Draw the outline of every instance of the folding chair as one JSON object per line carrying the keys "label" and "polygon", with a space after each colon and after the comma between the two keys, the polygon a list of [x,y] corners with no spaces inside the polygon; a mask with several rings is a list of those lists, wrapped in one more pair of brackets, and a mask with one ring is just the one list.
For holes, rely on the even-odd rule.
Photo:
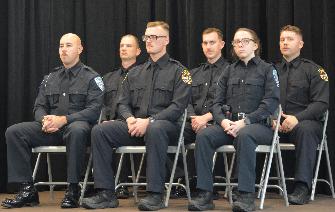
{"label": "folding chair", "polygon": [[[313,201],[315,197],[315,193],[317,182],[325,182],[330,188],[332,194],[332,198],[335,198],[334,185],[333,186],[332,170],[331,170],[329,154],[327,142],[327,138],[326,131],[328,120],[329,113],[327,109],[323,117],[323,125],[322,138],[321,142],[318,146],[317,151],[318,151],[317,162],[315,167],[315,171],[314,176],[312,180],[312,188],[310,200],[312,200]],[[322,154],[324,150],[325,153],[329,180],[323,179],[319,179],[318,177],[321,160]],[[295,149],[295,145],[291,143],[280,143],[280,149],[283,151],[294,151]],[[294,180],[294,178],[286,178],[286,180]]]}
{"label": "folding chair", "polygon": [[[143,163],[144,156],[146,152],[145,146],[125,146],[117,148],[115,152],[121,154],[121,156],[115,180],[116,189],[121,186],[134,186],[135,201],[137,201],[137,186],[144,186],[147,184],[138,182]],[[184,187],[187,193],[188,200],[191,201],[189,186],[188,173],[187,168],[186,157],[186,153],[184,143],[184,136],[183,136],[187,114],[187,110],[185,108],[185,112],[182,116],[182,124],[180,132],[177,146],[168,146],[167,153],[174,153],[175,155],[174,161],[169,182],[170,183],[166,183],[167,189],[165,200],[165,207],[167,207],[170,196],[171,188],[176,185]],[[132,174],[133,183],[118,183],[119,175],[120,174],[123,160],[123,154],[130,154],[130,158]],[[182,184],[178,183],[173,183],[173,181],[177,164],[179,153],[181,153],[183,157],[183,161],[185,177],[186,186]],[[133,154],[138,153],[142,154],[141,160],[139,169],[135,178],[134,162],[133,158]]]}
{"label": "folding chair", "polygon": [[[285,180],[281,154],[279,144],[279,137],[278,132],[281,114],[282,112],[281,106],[279,106],[278,111],[276,128],[275,128],[271,145],[258,145],[255,151],[258,153],[264,153],[266,154],[263,171],[260,183],[255,185],[255,186],[259,187],[260,191],[260,198],[261,200],[259,208],[263,210],[265,196],[266,192],[266,189],[271,187],[280,189],[284,195],[285,205],[287,206],[289,205],[287,196]],[[235,159],[235,149],[233,145],[224,145],[215,150],[218,153],[222,153],[224,158],[226,177],[226,183],[214,183],[215,186],[226,186],[226,191],[229,196],[229,201],[232,202],[231,191],[231,186],[237,186],[237,183],[231,183],[230,179],[232,171],[233,161],[230,166],[228,166],[227,154],[233,154],[233,160]],[[274,153],[276,154],[277,162],[279,165],[279,171],[281,183],[280,185],[268,185],[269,176],[271,168]],[[213,167],[215,165],[213,162]],[[214,161],[215,163],[215,156]]]}

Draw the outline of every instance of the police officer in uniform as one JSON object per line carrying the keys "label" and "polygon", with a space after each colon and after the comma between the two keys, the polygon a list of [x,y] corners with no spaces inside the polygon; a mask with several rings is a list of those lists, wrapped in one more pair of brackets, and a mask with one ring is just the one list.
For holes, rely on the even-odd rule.
{"label": "police officer in uniform", "polygon": [[[217,28],[206,28],[202,34],[202,50],[208,62],[201,63],[200,66],[191,70],[192,82],[192,96],[191,101],[188,107],[188,116],[184,132],[185,143],[195,143],[197,133],[208,126],[213,124],[213,119],[211,111],[214,98],[216,85],[219,77],[229,63],[224,59],[221,52],[225,44],[223,40],[223,35],[221,30]],[[175,186],[175,196],[181,196],[185,193],[183,188],[179,189]]]}
{"label": "police officer in uniform", "polygon": [[[121,67],[114,70],[110,72],[103,76],[103,81],[105,86],[104,105],[102,110],[102,114],[101,119],[103,123],[115,120],[120,118],[117,113],[117,100],[120,95],[121,91],[121,85],[125,80],[127,76],[129,71],[136,65],[136,58],[140,53],[139,43],[137,37],[131,34],[127,34],[122,37],[120,42],[119,53],[121,61]],[[120,186],[116,192],[118,198],[125,199],[129,197],[129,192],[126,186]],[[129,165],[124,164],[124,168],[121,173],[120,179],[123,183],[127,178],[127,172]],[[125,160],[126,163],[128,160]]]}
{"label": "police officer in uniform", "polygon": [[279,75],[281,95],[280,100],[283,110],[283,121],[279,129],[281,140],[292,142],[295,144],[296,161],[295,164],[295,184],[293,193],[288,196],[288,199],[291,204],[296,204],[301,205],[307,203],[310,197],[310,192],[314,167],[316,159],[316,152],[318,144],[321,142],[322,134],[322,124],[321,120],[328,107],[329,101],[329,88],[328,77],[323,68],[311,61],[300,57],[300,52],[304,44],[301,30],[295,26],[287,25],[282,28],[280,32],[280,50],[283,56],[282,61],[276,65]]}
{"label": "police officer in uniform", "polygon": [[129,72],[128,76],[123,84],[122,91],[118,105],[118,111],[124,120],[122,121],[117,120],[109,123],[108,125],[96,125],[92,131],[92,144],[95,186],[99,191],[95,196],[83,199],[82,206],[86,208],[114,208],[119,204],[114,191],[114,176],[111,165],[113,148],[128,145],[145,145],[147,153],[147,165],[146,170],[147,184],[147,197],[139,201],[138,208],[141,210],[157,210],[164,207],[163,200],[163,196],[165,176],[165,165],[168,145],[176,145],[180,128],[178,121],[187,105],[190,97],[191,75],[178,61],[172,60],[166,52],[166,48],[169,42],[169,27],[167,23],[159,21],[148,23],[143,39],[146,43],[147,52],[150,56],[148,61]]}
{"label": "police officer in uniform", "polygon": [[202,64],[198,67],[191,70],[192,82],[192,96],[191,101],[188,107],[189,123],[188,121],[185,127],[185,142],[194,142],[196,138],[196,134],[209,125],[213,123],[213,117],[211,111],[216,87],[219,76],[223,73],[223,71],[229,64],[223,57],[221,52],[225,44],[223,40],[223,35],[220,29],[214,28],[208,28],[203,31],[202,36],[202,48],[205,55],[207,59],[207,62]]}
{"label": "police officer in uniform", "polygon": [[273,132],[269,124],[267,124],[267,118],[271,116],[278,107],[279,103],[279,86],[278,77],[276,71],[272,65],[265,62],[259,57],[260,43],[258,36],[253,30],[245,28],[240,28],[235,33],[232,43],[234,49],[234,53],[238,60],[234,63],[228,66],[219,79],[212,111],[216,124],[204,129],[197,134],[196,141],[195,155],[197,174],[197,188],[199,191],[198,196],[193,199],[189,205],[189,210],[209,210],[214,208],[212,197],[213,186],[212,167],[212,161],[215,150],[222,145],[230,144],[234,144],[237,152],[237,162],[238,190],[240,194],[233,206],[233,211],[250,211],[255,210],[254,193],[256,158],[255,148],[260,144],[270,144],[272,140]]}
{"label": "police officer in uniform", "polygon": [[16,124],[9,127],[6,132],[8,171],[8,182],[17,182],[21,184],[21,188],[18,194],[12,199],[7,199],[2,202],[2,206],[6,208],[13,208],[39,204],[39,198],[38,193],[33,183],[31,167],[31,148],[40,146],[55,145],[66,145],[67,151],[67,181],[69,185],[61,204],[61,208],[71,208],[78,207],[78,202],[79,192],[78,185],[86,151],[86,147],[89,143],[89,137],[92,125],[97,121],[102,104],[104,86],[101,77],[89,67],[80,62],[79,57],[83,49],[80,38],[74,34],[70,33],[62,36],[59,47],[59,53],[63,66],[58,68],[53,72],[46,76],[40,86],[34,107],[34,113],[35,121]]}

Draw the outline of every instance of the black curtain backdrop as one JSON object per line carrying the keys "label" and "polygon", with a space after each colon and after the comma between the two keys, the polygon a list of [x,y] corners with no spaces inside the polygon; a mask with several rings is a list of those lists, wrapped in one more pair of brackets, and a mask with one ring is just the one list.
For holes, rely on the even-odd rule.
{"label": "black curtain backdrop", "polygon": [[[0,79],[0,96],[1,100],[0,109],[0,191],[6,191],[7,174],[6,159],[6,147],[4,134],[7,127],[15,123],[32,120],[32,109],[34,100],[37,94],[37,89],[44,75],[50,72],[52,68],[61,64],[58,55],[58,43],[62,34],[72,32],[78,34],[82,39],[84,47],[84,52],[81,57],[82,61],[93,68],[102,75],[119,65],[118,49],[120,37],[128,32],[140,37],[144,33],[146,22],[154,20],[164,20],[170,24],[170,43],[168,51],[172,57],[182,62],[185,66],[192,68],[205,60],[201,47],[201,32],[208,27],[218,27],[223,31],[226,44],[223,52],[225,57],[230,58],[231,47],[230,43],[234,32],[238,27],[246,27],[254,29],[260,37],[262,42],[262,58],[272,62],[280,59],[279,44],[279,29],[286,24],[293,24],[301,27],[304,33],[305,44],[302,53],[304,57],[311,59],[324,67],[330,77],[330,118],[328,128],[328,141],[332,166],[335,172],[334,115],[334,69],[335,47],[334,43],[335,35],[335,1],[330,0],[219,0],[102,0],[9,0],[1,2],[0,13],[0,58],[2,71]],[[147,57],[143,43],[141,42],[142,53],[139,60],[144,61]],[[58,165],[63,176],[65,171],[63,159]],[[286,170],[292,170],[294,163],[286,163]],[[320,174],[325,175],[325,166],[321,167]],[[328,189],[322,189],[326,194]]]}

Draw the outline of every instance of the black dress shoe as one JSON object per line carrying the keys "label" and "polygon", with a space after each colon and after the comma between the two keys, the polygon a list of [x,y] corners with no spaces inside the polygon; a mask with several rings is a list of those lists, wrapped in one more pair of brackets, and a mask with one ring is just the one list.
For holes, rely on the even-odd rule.
{"label": "black dress shoe", "polygon": [[290,204],[295,205],[302,205],[308,203],[310,199],[309,190],[306,184],[301,182],[297,182],[295,186],[294,191],[292,194],[288,195],[288,200]]}
{"label": "black dress shoe", "polygon": [[21,186],[20,191],[15,195],[14,199],[10,199],[6,198],[2,203],[1,206],[3,206],[5,208],[20,208],[26,206],[35,206],[39,204],[39,198],[38,193],[36,189],[33,184],[34,183],[23,183]]}
{"label": "black dress shoe", "polygon": [[79,193],[78,185],[72,186],[71,184],[66,191],[65,194],[65,195],[62,201],[61,202],[61,208],[77,208],[79,207],[79,203],[78,202],[80,194]]}
{"label": "black dress shoe", "polygon": [[161,209],[165,207],[164,204],[163,198],[163,194],[159,193],[152,192],[148,192],[148,194],[145,198],[140,200],[138,205],[138,209],[142,211],[153,211]]}
{"label": "black dress shoe", "polygon": [[101,190],[94,196],[88,198],[84,198],[82,201],[82,207],[86,208],[87,209],[94,209],[113,208],[117,208],[119,204],[119,202],[115,194],[115,193],[110,190]]}
{"label": "black dress shoe", "polygon": [[189,202],[188,209],[190,211],[196,211],[213,210],[215,207],[213,200],[212,192],[206,191],[199,191],[196,197]]}
{"label": "black dress shoe", "polygon": [[128,188],[126,186],[122,186],[120,187],[116,190],[116,194],[118,199],[128,199],[130,195],[129,194]]}
{"label": "black dress shoe", "polygon": [[236,201],[234,202],[233,203],[232,211],[235,212],[244,212],[255,211],[255,194],[253,193],[239,192],[239,194]]}

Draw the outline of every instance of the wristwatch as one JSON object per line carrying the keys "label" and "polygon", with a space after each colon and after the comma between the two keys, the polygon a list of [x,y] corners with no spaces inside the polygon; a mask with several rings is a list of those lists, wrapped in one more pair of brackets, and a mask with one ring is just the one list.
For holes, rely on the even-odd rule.
{"label": "wristwatch", "polygon": [[152,123],[156,120],[152,117],[147,118],[149,119],[149,123]]}
{"label": "wristwatch", "polygon": [[245,117],[244,121],[245,125],[250,125],[251,123],[249,118],[247,117]]}

